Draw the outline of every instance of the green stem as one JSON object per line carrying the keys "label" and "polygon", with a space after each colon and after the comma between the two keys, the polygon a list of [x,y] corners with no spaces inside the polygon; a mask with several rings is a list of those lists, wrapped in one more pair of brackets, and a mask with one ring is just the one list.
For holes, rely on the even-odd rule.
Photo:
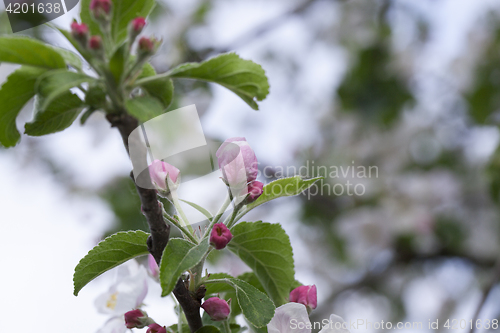
{"label": "green stem", "polygon": [[237,215],[235,219],[236,222],[240,220],[249,210],[248,209],[246,205],[245,207],[243,207]]}
{"label": "green stem", "polygon": [[203,270],[206,258],[210,252],[210,250],[207,251],[207,252],[199,263],[191,269],[191,272],[194,277],[194,278],[191,282],[190,286],[190,290],[194,293],[201,284]]}
{"label": "green stem", "polygon": [[229,325],[229,320],[224,320],[223,323],[223,325],[225,333],[231,333],[230,324]]}
{"label": "green stem", "polygon": [[182,327],[183,326],[182,319],[182,307],[180,306],[178,306],[178,323],[177,328],[178,333],[182,333],[183,332]]}
{"label": "green stem", "polygon": [[220,219],[231,202],[230,196],[228,195],[225,200],[221,207],[220,206],[219,210],[213,218],[211,222],[205,232],[202,238],[203,239],[207,237],[210,233],[210,232],[213,227]]}
{"label": "green stem", "polygon": [[172,202],[180,216],[181,221],[185,227],[189,228],[188,229],[191,233],[191,235],[194,235],[194,231],[187,218],[187,217],[183,211],[179,201],[179,199],[176,191],[175,190],[170,192],[171,198],[172,198]]}
{"label": "green stem", "polygon": [[170,222],[180,230],[189,240],[195,244],[197,244],[199,243],[197,239],[187,230],[174,218],[170,216],[167,212],[163,210],[163,216]]}
{"label": "green stem", "polygon": [[238,220],[239,219],[236,219],[237,215],[240,210],[244,205],[243,202],[242,202],[235,206],[232,214],[230,218],[226,219],[227,220],[223,222],[225,223],[229,230]]}

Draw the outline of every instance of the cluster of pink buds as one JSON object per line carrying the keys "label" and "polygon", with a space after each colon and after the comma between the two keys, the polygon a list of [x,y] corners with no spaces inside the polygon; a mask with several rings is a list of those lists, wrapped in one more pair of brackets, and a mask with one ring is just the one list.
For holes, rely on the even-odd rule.
{"label": "cluster of pink buds", "polygon": [[74,39],[80,43],[84,48],[88,48],[92,51],[99,53],[103,50],[102,39],[100,36],[89,36],[89,29],[87,25],[83,23],[79,23],[75,21],[71,25],[71,33]]}
{"label": "cluster of pink buds", "polygon": [[224,300],[217,297],[211,297],[204,302],[201,306],[210,317],[214,321],[222,321],[228,318],[230,311],[230,307],[228,303]]}
{"label": "cluster of pink buds", "polygon": [[[74,21],[71,25],[71,33],[74,39],[78,41],[80,45],[94,53],[101,55],[104,48],[101,36],[89,36],[89,27],[85,24]],[[111,20],[113,2],[110,0],[92,0],[90,4],[90,11],[94,20],[98,22],[103,30],[104,31],[109,29],[109,24]],[[141,37],[137,44],[138,62],[142,62],[156,52],[161,42],[157,39],[153,37]],[[137,37],[140,35],[147,23],[145,17],[137,17],[130,22],[129,29],[129,44],[132,45]]]}

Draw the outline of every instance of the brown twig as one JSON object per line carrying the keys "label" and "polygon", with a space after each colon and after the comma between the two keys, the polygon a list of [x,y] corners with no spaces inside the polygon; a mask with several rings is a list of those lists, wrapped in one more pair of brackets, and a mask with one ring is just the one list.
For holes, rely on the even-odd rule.
{"label": "brown twig", "polygon": [[[158,201],[156,190],[142,188],[136,185],[137,191],[140,197],[142,209],[148,223],[151,234],[148,240],[148,249],[159,265],[163,251],[168,244],[170,232],[170,227],[163,218],[162,210]],[[184,312],[190,329],[193,333],[203,326],[200,315],[201,298],[196,295],[192,295],[185,285],[183,280],[180,278],[173,292]],[[137,119],[123,112],[119,114],[109,114],[107,118],[112,127],[116,127],[120,132],[125,148],[129,154],[129,145],[128,140],[129,136],[139,125]],[[144,176],[149,177],[149,173],[146,172]]]}

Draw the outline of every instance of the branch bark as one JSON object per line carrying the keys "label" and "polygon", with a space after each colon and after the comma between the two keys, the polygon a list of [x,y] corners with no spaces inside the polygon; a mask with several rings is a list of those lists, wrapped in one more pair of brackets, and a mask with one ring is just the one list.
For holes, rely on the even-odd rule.
{"label": "branch bark", "polygon": [[[134,182],[138,193],[140,197],[142,209],[148,223],[151,235],[148,239],[148,249],[155,259],[159,266],[163,251],[168,244],[170,232],[170,225],[167,224],[163,217],[162,211],[158,201],[156,190],[141,188]],[[183,280],[180,278],[173,292],[184,312],[190,328],[193,333],[203,326],[200,315],[201,298],[191,294],[189,290],[187,289]],[[120,114],[110,114],[106,117],[112,127],[116,127],[120,132],[125,148],[129,154],[128,136],[139,126],[138,120],[124,112]],[[149,177],[149,173],[145,172],[146,176]],[[132,172],[130,177],[133,179]]]}

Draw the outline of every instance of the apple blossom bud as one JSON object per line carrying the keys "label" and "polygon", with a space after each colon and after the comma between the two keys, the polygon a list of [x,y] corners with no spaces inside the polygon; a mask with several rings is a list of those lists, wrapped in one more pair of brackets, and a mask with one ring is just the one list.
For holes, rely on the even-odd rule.
{"label": "apple blossom bud", "polygon": [[163,325],[163,327],[155,323],[148,325],[148,331],[147,329],[146,333],[165,333],[167,332],[165,327]]}
{"label": "apple blossom bud", "polygon": [[111,0],[92,0],[90,4],[90,10],[93,16],[96,20],[108,19],[111,11],[112,5],[112,4]]}
{"label": "apple blossom bud", "polygon": [[225,248],[228,243],[230,242],[233,237],[233,236],[229,229],[222,223],[216,223],[213,227],[210,237],[210,244],[215,247],[215,249],[219,250]]}
{"label": "apple blossom bud", "polygon": [[[168,192],[176,189],[180,180],[180,172],[177,168],[173,166],[168,163],[158,160],[154,160],[152,164],[149,167],[149,171],[151,179],[153,183],[159,192]],[[166,178],[168,174],[168,179]]]}
{"label": "apple blossom bud", "polygon": [[217,297],[211,297],[204,302],[201,306],[210,317],[214,321],[220,321],[225,320],[229,316],[230,312],[230,307],[228,303],[224,300]]}
{"label": "apple blossom bud", "polygon": [[142,31],[146,24],[146,19],[142,17],[138,17],[131,21],[131,22],[129,26],[129,42],[131,46],[137,37]]}
{"label": "apple blossom bud", "polygon": [[102,38],[99,36],[92,36],[89,41],[89,48],[92,50],[97,51],[102,50]]}
{"label": "apple blossom bud", "polygon": [[74,21],[71,25],[71,33],[73,37],[74,38],[80,42],[80,43],[85,44],[88,38],[89,34],[89,29],[87,25],[83,23],[79,24],[78,22]]}
{"label": "apple blossom bud", "polygon": [[290,296],[289,298],[291,302],[299,303],[305,305],[309,311],[316,308],[317,304],[317,290],[315,284],[310,286],[300,286],[296,288],[290,292]]}
{"label": "apple blossom bud", "polygon": [[145,18],[141,17],[137,17],[132,21],[131,26],[132,30],[137,34],[141,33],[146,24],[146,22]]}
{"label": "apple blossom bud", "polygon": [[134,309],[136,310],[129,311],[124,314],[125,321],[126,325],[126,327],[130,329],[135,328],[143,328],[147,326],[148,325],[153,323],[151,318],[148,317],[147,313],[139,309]]}
{"label": "apple blossom bud", "polygon": [[142,59],[143,59],[154,54],[158,48],[160,44],[160,41],[153,37],[149,38],[147,37],[143,37],[139,39],[138,46],[138,56]]}
{"label": "apple blossom bud", "polygon": [[254,181],[256,179],[258,172],[258,162],[254,152],[247,142],[245,138],[241,137],[234,137],[226,140],[216,152],[218,163],[223,175],[223,179],[228,186],[239,189],[245,187],[247,183]]}
{"label": "apple blossom bud", "polygon": [[262,182],[258,181],[254,181],[250,183],[249,183],[247,188],[248,194],[247,198],[246,199],[245,204],[248,204],[253,202],[258,199],[257,198],[261,196],[263,192],[263,188],[264,184]]}

